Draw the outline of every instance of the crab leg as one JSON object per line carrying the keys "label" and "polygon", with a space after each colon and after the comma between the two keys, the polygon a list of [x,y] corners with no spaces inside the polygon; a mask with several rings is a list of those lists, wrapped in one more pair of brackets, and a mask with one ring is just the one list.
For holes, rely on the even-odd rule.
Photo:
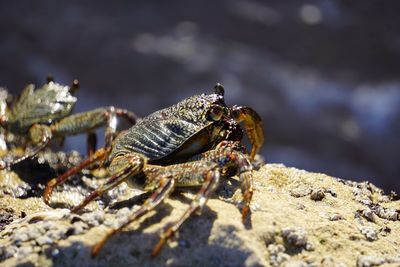
{"label": "crab leg", "polygon": [[[75,114],[64,118],[58,122],[50,126],[37,124],[33,125],[29,130],[30,138],[35,145],[33,149],[24,156],[7,163],[3,162],[0,162],[0,170],[7,168],[28,158],[34,157],[36,154],[46,146],[53,136],[64,137],[70,135],[78,134],[93,130],[102,126],[107,125],[105,136],[105,147],[109,148],[115,136],[116,128],[117,116],[122,116],[132,124],[136,123],[137,116],[133,113],[124,109],[117,109],[111,106],[112,107],[101,108],[86,112]],[[88,146],[89,151],[94,148],[93,141]]]}
{"label": "crab leg", "polygon": [[241,184],[241,189],[245,206],[242,209],[242,221],[244,222],[248,216],[250,211],[250,205],[253,193],[253,180],[251,172],[252,171],[252,167],[249,158],[250,157],[243,153],[244,149],[239,142],[227,141],[223,141],[213,150],[207,151],[201,155],[201,159],[217,163],[220,168],[232,166],[232,167],[237,168],[237,173],[239,177]]}
{"label": "crab leg", "polygon": [[90,157],[95,153],[97,144],[97,136],[95,132],[88,132],[87,137],[87,156]]}
{"label": "crab leg", "polygon": [[50,205],[50,199],[53,189],[58,185],[64,182],[71,176],[80,171],[94,162],[95,162],[104,158],[108,153],[108,151],[104,148],[102,148],[97,151],[91,156],[87,159],[82,162],[77,166],[68,170],[68,171],[61,175],[49,181],[44,191],[43,197],[44,201],[47,205]]}
{"label": "crab leg", "polygon": [[232,109],[232,113],[236,121],[239,123],[243,122],[246,132],[252,146],[250,155],[250,159],[253,160],[255,156],[258,152],[262,145],[264,141],[264,136],[261,119],[259,115],[252,109],[248,107],[238,106],[234,106]]}
{"label": "crab leg", "polygon": [[109,238],[122,230],[123,228],[152,210],[164,201],[172,191],[176,185],[185,187],[190,186],[202,186],[196,198],[189,209],[185,213],[175,226],[168,230],[166,235],[162,236],[160,241],[154,248],[152,255],[154,256],[159,252],[163,245],[183,223],[192,214],[203,206],[209,198],[210,194],[214,191],[219,180],[219,171],[215,169],[217,165],[215,163],[202,161],[198,161],[167,166],[166,167],[154,165],[144,165],[143,172],[146,176],[146,181],[145,190],[148,191],[154,190],[154,193],[145,202],[140,208],[127,218],[119,227],[108,232],[105,237],[93,246],[92,251],[92,256],[96,256]]}
{"label": "crab leg", "polygon": [[[156,256],[160,251],[164,244],[173,236],[175,232],[177,232],[184,222],[194,213],[199,210],[205,205],[210,196],[216,189],[219,181],[220,175],[219,170],[215,168],[207,171],[204,179],[204,174],[202,174],[204,181],[200,189],[195,198],[192,202],[190,206],[180,218],[180,219],[162,233],[159,242],[155,246],[152,251],[151,256]],[[196,163],[202,163],[200,161]],[[179,185],[179,182],[176,184]]]}
{"label": "crab leg", "polygon": [[164,177],[159,178],[158,188],[144,203],[141,207],[128,217],[126,221],[122,223],[119,227],[110,231],[97,243],[92,247],[92,257],[96,256],[109,238],[119,232],[128,225],[134,221],[138,219],[159,205],[172,191],[174,187],[175,183],[175,179]]}
{"label": "crab leg", "polygon": [[71,210],[71,212],[75,213],[82,209],[90,202],[118,185],[130,176],[137,174],[142,171],[143,167],[145,164],[146,160],[144,157],[134,153],[132,153],[115,159],[115,160],[123,163],[123,167],[119,169],[99,188],[94,191],[90,194],[78,205]]}
{"label": "crab leg", "polygon": [[116,131],[117,117],[119,116],[123,117],[132,124],[136,124],[137,116],[133,113],[124,109],[118,109],[111,106],[96,109],[86,112],[78,113],[64,118],[58,122],[50,126],[53,134],[56,136],[62,136],[73,135],[91,131],[104,125],[106,125],[105,136],[105,147],[110,147],[113,139],[114,139]]}
{"label": "crab leg", "polygon": [[118,116],[123,117],[129,122],[133,125],[134,124],[135,124],[138,118],[137,115],[132,112],[125,109],[115,108],[115,114]]}
{"label": "crab leg", "polygon": [[23,156],[14,160],[10,162],[4,163],[6,162],[1,162],[0,166],[0,170],[3,169],[11,167],[11,166],[20,162],[28,158],[30,158],[34,156],[41,150],[46,146],[52,137],[52,133],[49,127],[45,125],[42,125],[36,124],[31,127],[29,131],[30,135],[30,137],[35,144],[34,148]]}
{"label": "crab leg", "polygon": [[245,171],[239,174],[239,178],[241,182],[241,189],[243,197],[244,204],[245,204],[243,208],[242,209],[242,222],[244,223],[248,217],[250,212],[251,212],[250,205],[252,199],[253,193],[253,179],[251,173],[251,171]]}

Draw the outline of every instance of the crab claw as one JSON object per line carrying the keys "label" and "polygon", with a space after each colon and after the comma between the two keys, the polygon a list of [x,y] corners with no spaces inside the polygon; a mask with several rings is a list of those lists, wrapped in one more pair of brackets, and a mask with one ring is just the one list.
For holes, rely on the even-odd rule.
{"label": "crab claw", "polygon": [[232,111],[233,116],[237,123],[242,123],[243,121],[244,128],[246,132],[252,146],[251,150],[250,155],[252,161],[260,149],[264,141],[264,134],[262,126],[262,122],[260,116],[252,109],[248,107],[238,106],[233,106]]}

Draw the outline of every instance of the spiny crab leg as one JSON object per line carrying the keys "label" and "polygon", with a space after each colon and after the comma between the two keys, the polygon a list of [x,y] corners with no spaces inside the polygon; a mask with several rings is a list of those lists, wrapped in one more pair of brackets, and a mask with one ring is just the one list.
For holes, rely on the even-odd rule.
{"label": "spiny crab leg", "polygon": [[82,162],[81,163],[81,164],[75,167],[68,170],[68,171],[61,175],[49,181],[45,189],[43,197],[44,201],[47,205],[50,205],[50,199],[53,189],[58,185],[62,183],[66,180],[72,175],[80,171],[94,162],[103,159],[108,153],[107,149],[103,148],[97,151],[91,156],[87,159]]}
{"label": "spiny crab leg", "polygon": [[195,199],[192,202],[190,206],[180,218],[179,220],[175,222],[172,226],[165,230],[161,235],[159,242],[155,245],[151,254],[152,257],[156,256],[160,251],[164,245],[169,239],[173,237],[174,233],[177,232],[182,225],[190,216],[203,207],[210,196],[215,190],[218,184],[220,176],[219,169],[211,170],[206,174],[205,180],[202,186],[197,194]]}
{"label": "spiny crab leg", "polygon": [[160,240],[153,249],[152,256],[157,255],[163,246],[174,234],[187,219],[195,212],[203,207],[210,196],[215,190],[219,180],[220,174],[215,163],[207,161],[197,161],[193,162],[167,166],[148,165],[144,166],[143,171],[149,180],[145,187],[149,190],[154,190],[153,194],[145,202],[140,208],[133,213],[117,228],[111,230],[98,242],[92,248],[92,257],[96,256],[109,238],[116,234],[128,225],[141,217],[158,206],[168,197],[175,187],[184,185],[188,186],[193,185],[201,185],[201,188],[188,209],[175,223],[162,234]]}
{"label": "spiny crab leg", "polygon": [[7,168],[9,168],[15,164],[16,164],[28,158],[30,158],[37,154],[40,151],[46,147],[52,137],[52,133],[49,127],[44,125],[43,125],[36,124],[31,127],[30,132],[31,139],[34,141],[35,145],[30,152],[27,153],[23,156],[12,161],[7,163],[2,161],[0,163],[0,170]]}
{"label": "spiny crab leg", "polygon": [[245,129],[248,137],[252,146],[250,155],[250,159],[253,160],[255,156],[258,152],[262,145],[264,141],[264,134],[261,119],[259,115],[252,109],[248,107],[238,106],[233,106],[232,111],[235,120],[239,123],[243,123]]}
{"label": "spiny crab leg", "polygon": [[128,219],[117,228],[110,231],[97,243],[92,247],[92,257],[96,256],[109,238],[119,232],[128,225],[134,221],[138,219],[159,205],[172,191],[174,189],[175,181],[174,179],[165,177],[161,177],[159,180],[159,186],[155,192],[145,202],[138,210],[128,217]]}
{"label": "spiny crab leg", "polygon": [[215,162],[222,168],[225,166],[237,166],[237,174],[239,178],[241,185],[241,190],[243,195],[243,199],[244,205],[241,211],[242,215],[242,221],[245,222],[249,216],[251,211],[250,206],[253,194],[253,187],[252,166],[248,155],[244,153],[244,149],[239,142],[229,141],[223,141],[219,143],[215,149],[203,153],[201,157],[203,160]]}
{"label": "spiny crab leg", "polygon": [[142,170],[146,160],[145,158],[141,157],[136,154],[132,153],[118,159],[118,161],[124,161],[124,166],[120,169],[114,173],[108,179],[105,183],[94,191],[89,194],[80,204],[71,209],[71,212],[76,213],[82,209],[93,200],[102,195],[106,192],[116,187],[130,176],[137,174]]}

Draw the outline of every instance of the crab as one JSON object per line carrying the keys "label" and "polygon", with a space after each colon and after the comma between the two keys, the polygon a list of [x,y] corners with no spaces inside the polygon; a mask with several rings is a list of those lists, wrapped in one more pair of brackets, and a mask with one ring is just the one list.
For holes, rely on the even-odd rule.
{"label": "crab", "polygon": [[[243,198],[243,206],[241,211],[243,223],[249,218],[250,210],[250,204],[253,194],[252,167],[252,161],[263,144],[264,135],[260,117],[252,108],[240,106],[228,107],[224,101],[224,87],[218,83],[215,87],[215,93],[196,95],[188,98],[170,107],[158,111],[140,120],[128,130],[119,134],[114,141],[110,150],[100,149],[90,157],[77,166],[49,182],[44,192],[44,200],[49,206],[52,192],[55,187],[63,182],[70,176],[78,172],[95,161],[106,158],[105,163],[110,176],[104,184],[84,198],[82,202],[70,210],[75,213],[79,212],[89,203],[107,191],[117,186],[122,182],[151,193],[150,197],[135,211],[131,213],[119,227],[111,230],[97,243],[92,248],[92,256],[97,255],[107,240],[128,225],[141,217],[161,204],[171,193],[177,187],[181,188],[196,187],[200,188],[189,207],[183,214],[171,227],[164,229],[159,241],[154,247],[151,256],[157,255],[163,246],[179,229],[184,222],[194,213],[200,211],[217,187],[221,178],[227,178],[238,175],[240,181]],[[251,152],[247,154],[241,141],[245,131],[251,144]]]}
{"label": "crab", "polygon": [[54,82],[52,78],[48,76],[47,83],[40,88],[35,89],[33,84],[28,85],[10,107],[7,107],[7,100],[8,94],[4,89],[0,93],[0,125],[7,131],[13,134],[27,137],[33,142],[33,148],[22,156],[11,161],[7,162],[0,160],[0,169],[8,168],[26,159],[34,157],[39,151],[46,147],[51,139],[57,137],[62,139],[68,135],[73,135],[88,132],[88,154],[94,153],[96,142],[96,138],[94,130],[99,127],[106,126],[105,137],[105,147],[110,147],[113,139],[116,134],[116,117],[119,116],[123,117],[132,124],[135,124],[137,118],[135,114],[126,110],[112,107],[104,107],[81,113],[70,115],[77,99],[73,94],[79,87],[79,80],[74,80],[72,86],[64,86]]}

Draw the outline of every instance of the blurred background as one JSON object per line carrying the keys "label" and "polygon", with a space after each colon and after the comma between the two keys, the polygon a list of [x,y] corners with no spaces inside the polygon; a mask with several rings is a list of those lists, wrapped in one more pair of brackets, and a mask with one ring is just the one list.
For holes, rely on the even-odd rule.
{"label": "blurred background", "polygon": [[[27,83],[43,84],[48,73],[53,74],[57,82],[70,84],[75,77],[81,81],[81,88],[77,93],[78,101],[75,112],[111,105],[129,109],[143,116],[194,94],[211,92],[215,83],[220,82],[226,87],[226,104],[248,105],[257,111],[263,119],[266,141],[262,154],[269,163],[278,163],[352,180],[368,180],[387,190],[400,191],[400,75],[400,16],[396,10],[400,5],[399,1],[258,1],[254,0],[192,1],[119,1],[117,5],[106,0],[86,1],[0,1],[0,85],[17,95]],[[67,139],[66,148],[86,152],[85,135]]]}

